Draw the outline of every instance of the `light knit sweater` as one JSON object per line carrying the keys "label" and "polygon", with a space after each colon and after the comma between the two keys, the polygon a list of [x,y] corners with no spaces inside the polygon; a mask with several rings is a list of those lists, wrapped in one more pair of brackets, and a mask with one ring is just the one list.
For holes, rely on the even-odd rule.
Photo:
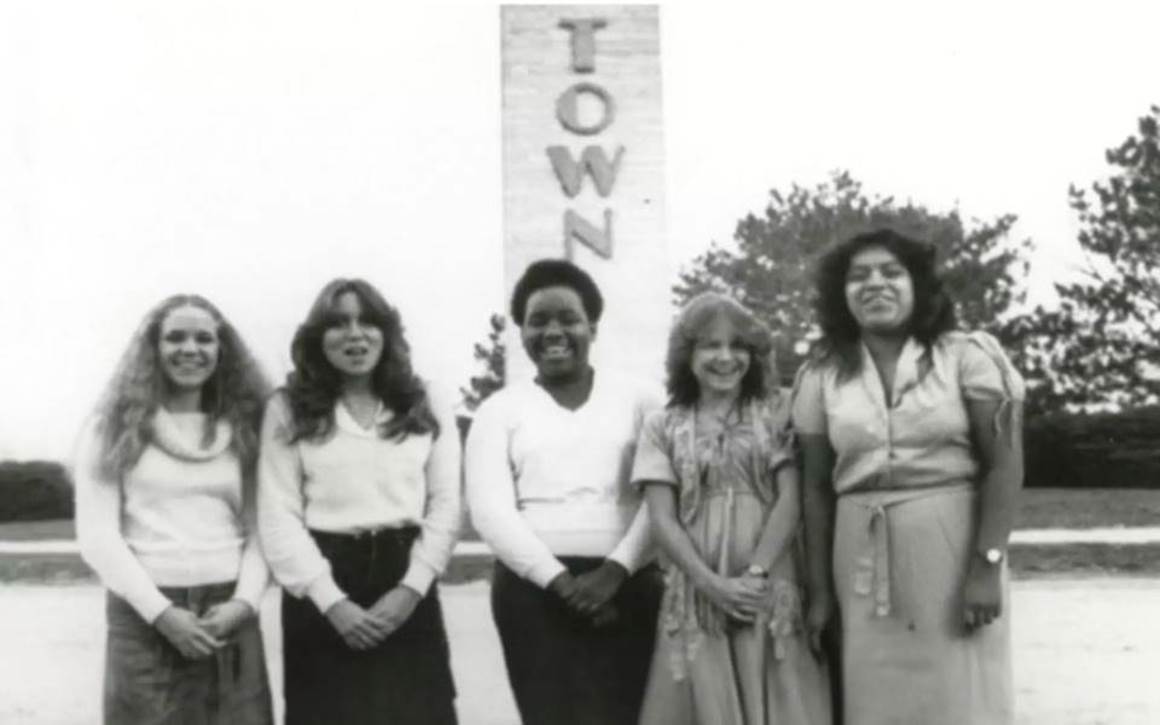
{"label": "light knit sweater", "polygon": [[532,381],[511,384],[485,401],[473,420],[466,451],[466,491],[472,523],[500,560],[516,574],[544,588],[565,569],[557,556],[607,557],[623,565],[631,574],[651,556],[647,516],[641,497],[629,480],[638,433],[646,413],[660,406],[660,393],[653,386],[601,370],[596,373],[589,399],[574,412],[558,404],[549,393]]}
{"label": "light knit sweater", "polygon": [[264,552],[277,581],[296,597],[309,596],[322,613],[346,596],[335,582],[329,565],[308,530],[343,533],[416,525],[422,530],[411,548],[410,563],[400,583],[424,595],[447,565],[463,518],[459,481],[460,451],[456,425],[449,406],[441,402],[443,396],[431,395],[431,405],[441,428],[439,436],[409,434],[402,440],[380,438],[377,427],[392,414],[381,406],[370,429],[363,429],[340,402],[335,407],[335,429],[323,440],[289,442],[290,413],[285,395],[276,395],[268,405],[263,427],[259,471],[259,529]]}
{"label": "light knit sweater", "polygon": [[[105,586],[122,597],[150,624],[171,604],[158,587],[188,587],[237,580],[234,597],[248,603],[256,613],[270,577],[258,546],[253,519],[253,501],[244,499],[240,461],[228,446],[231,440],[229,425],[220,422],[214,442],[204,449],[195,431],[201,431],[205,414],[193,413],[170,414],[162,408],[155,415],[153,433],[138,462],[118,480],[108,480],[97,473],[101,448],[95,420],[86,425],[78,444],[74,465],[77,537],[82,558],[94,569]],[[178,426],[177,417],[184,417],[186,425]]]}

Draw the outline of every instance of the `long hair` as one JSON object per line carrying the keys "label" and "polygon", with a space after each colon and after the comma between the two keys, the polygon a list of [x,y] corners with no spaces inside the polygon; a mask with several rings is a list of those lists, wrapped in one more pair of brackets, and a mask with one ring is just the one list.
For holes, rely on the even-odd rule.
{"label": "long hair", "polygon": [[152,422],[166,394],[167,382],[159,357],[160,328],[167,315],[178,307],[191,306],[205,310],[217,323],[219,353],[215,371],[202,387],[201,410],[207,414],[202,445],[213,443],[217,422],[223,420],[232,426],[231,448],[242,462],[244,472],[251,472],[256,461],[258,435],[263,403],[269,391],[267,379],[232,325],[213,304],[203,297],[193,294],[176,294],[162,301],[145,316],[124,352],[97,410],[97,426],[101,450],[97,471],[104,477],[116,480],[137,463],[151,437]]}
{"label": "long hair", "polygon": [[911,279],[914,293],[914,306],[906,331],[928,350],[941,334],[957,327],[954,306],[936,270],[936,251],[933,245],[908,237],[886,228],[854,236],[829,249],[820,257],[815,281],[817,318],[822,335],[815,345],[815,361],[836,364],[841,377],[848,378],[859,372],[862,360],[859,344],[862,331],[847,304],[845,291],[847,275],[853,257],[867,248],[875,247],[883,249],[895,256],[907,271]]}
{"label": "long hair", "polygon": [[335,429],[334,409],[342,390],[342,374],[324,357],[322,337],[336,320],[335,310],[339,296],[349,292],[354,293],[360,301],[363,315],[383,334],[383,352],[371,375],[371,386],[374,393],[394,415],[378,432],[382,438],[402,438],[410,433],[439,435],[439,425],[430,408],[425,387],[412,370],[410,353],[399,314],[372,285],[361,279],[338,278],[324,286],[293,338],[291,352],[294,368],[288,375],[285,387],[292,418],[291,441],[323,439]]}
{"label": "long hair", "polygon": [[731,323],[738,338],[750,355],[750,364],[740,383],[738,404],[768,396],[772,391],[769,386],[776,384],[773,356],[773,339],[768,327],[747,309],[733,299],[715,292],[706,292],[696,296],[683,307],[671,328],[666,353],[666,386],[669,397],[669,406],[693,406],[699,398],[700,386],[691,368],[691,358],[698,341],[710,325],[719,318],[725,318]]}

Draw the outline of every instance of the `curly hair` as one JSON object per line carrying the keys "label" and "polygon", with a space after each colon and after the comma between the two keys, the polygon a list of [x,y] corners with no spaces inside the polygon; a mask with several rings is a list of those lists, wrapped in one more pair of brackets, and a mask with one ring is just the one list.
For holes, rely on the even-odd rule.
{"label": "curly hair", "polygon": [[380,427],[379,433],[382,438],[403,438],[410,433],[420,434],[430,432],[436,437],[439,433],[439,425],[431,409],[424,384],[412,371],[410,353],[399,314],[372,285],[361,279],[337,278],[325,285],[314,302],[306,319],[298,328],[291,344],[291,353],[294,369],[289,373],[284,390],[288,400],[292,421],[291,441],[324,439],[334,430],[334,409],[342,390],[343,376],[324,356],[322,340],[324,333],[334,324],[338,297],[349,292],[355,294],[361,304],[363,315],[383,333],[383,352],[371,375],[371,388],[394,416]]}
{"label": "curly hair", "polygon": [[530,264],[513,288],[510,311],[513,320],[519,327],[523,325],[528,300],[534,292],[549,287],[562,286],[571,288],[578,293],[589,322],[593,324],[598,323],[603,311],[603,297],[598,287],[590,275],[572,262],[560,259],[542,259]]}
{"label": "curly hair", "polygon": [[700,387],[691,367],[692,355],[697,344],[711,324],[722,317],[730,322],[741,343],[750,354],[750,364],[740,383],[739,403],[743,404],[769,395],[771,385],[776,385],[777,378],[773,356],[773,338],[767,326],[742,305],[731,298],[715,292],[703,292],[688,302],[679,313],[670,331],[666,355],[666,388],[669,395],[669,406],[693,406],[699,398]]}
{"label": "curly hair", "polygon": [[202,388],[201,410],[206,413],[203,446],[213,443],[218,420],[228,421],[233,430],[231,448],[242,462],[244,472],[251,473],[257,460],[258,434],[264,401],[270,390],[266,377],[233,326],[211,302],[197,294],[176,294],[162,301],[146,315],[123,354],[98,408],[96,419],[101,451],[98,464],[98,474],[116,481],[137,463],[150,439],[153,420],[166,395],[167,382],[159,356],[160,327],[170,312],[180,307],[191,306],[204,310],[216,321],[219,349],[217,366]]}
{"label": "curly hair", "polygon": [[847,304],[845,290],[848,270],[854,256],[867,248],[881,248],[895,256],[907,271],[911,279],[914,292],[914,307],[907,326],[909,333],[927,349],[942,334],[957,327],[954,306],[936,270],[936,250],[932,244],[910,238],[892,230],[885,228],[856,235],[829,249],[820,257],[815,281],[817,318],[822,335],[815,345],[815,358],[821,362],[835,361],[842,377],[851,377],[859,371],[862,359],[859,347],[861,330]]}

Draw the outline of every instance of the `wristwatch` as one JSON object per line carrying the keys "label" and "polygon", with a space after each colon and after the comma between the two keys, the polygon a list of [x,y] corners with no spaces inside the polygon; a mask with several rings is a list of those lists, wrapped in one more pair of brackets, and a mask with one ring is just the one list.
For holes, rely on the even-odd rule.
{"label": "wristwatch", "polygon": [[756,564],[752,564],[746,569],[745,574],[748,576],[763,578],[768,578],[769,573],[766,569]]}
{"label": "wristwatch", "polygon": [[1005,559],[1005,552],[1001,549],[996,547],[992,547],[978,552],[978,553],[988,565],[998,565]]}

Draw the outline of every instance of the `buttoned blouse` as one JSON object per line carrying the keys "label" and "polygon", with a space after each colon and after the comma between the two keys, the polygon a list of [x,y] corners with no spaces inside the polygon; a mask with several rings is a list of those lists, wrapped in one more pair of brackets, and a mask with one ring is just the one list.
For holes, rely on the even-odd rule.
{"label": "buttoned blouse", "polygon": [[987,333],[944,332],[928,349],[912,338],[907,340],[898,359],[892,395],[888,400],[874,361],[867,348],[862,344],[860,371],[843,379],[835,363],[811,362],[802,369],[795,387],[792,420],[798,434],[826,434],[836,455],[832,486],[839,494],[853,491],[914,489],[977,480],[981,468],[972,448],[966,400],[989,400],[1001,403],[995,422],[997,432],[1019,433],[1009,416],[1018,414],[1017,402],[1023,399],[1023,382],[996,340]]}

